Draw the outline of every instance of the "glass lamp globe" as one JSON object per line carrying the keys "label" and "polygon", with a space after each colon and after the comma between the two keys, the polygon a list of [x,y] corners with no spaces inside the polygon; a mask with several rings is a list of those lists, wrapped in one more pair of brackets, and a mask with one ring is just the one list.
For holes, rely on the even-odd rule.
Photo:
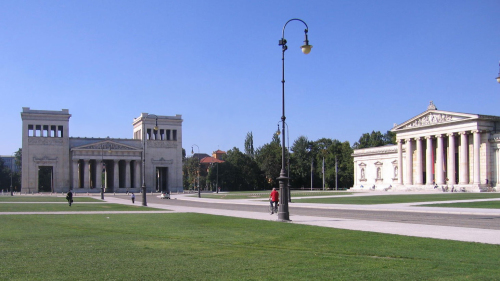
{"label": "glass lamp globe", "polygon": [[301,49],[304,54],[309,54],[311,50],[311,48],[314,46],[307,44],[302,46],[301,45]]}

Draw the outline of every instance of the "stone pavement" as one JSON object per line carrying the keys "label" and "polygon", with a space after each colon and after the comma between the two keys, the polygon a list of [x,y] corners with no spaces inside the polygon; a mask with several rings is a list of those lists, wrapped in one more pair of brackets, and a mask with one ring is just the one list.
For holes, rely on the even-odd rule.
{"label": "stone pavement", "polygon": [[[458,227],[391,222],[337,218],[325,217],[303,216],[290,214],[291,223],[363,231],[419,237],[442,239],[500,245],[500,230]],[[500,217],[500,209],[445,208],[439,207],[415,207],[419,203],[397,204],[365,205],[312,204],[304,203],[293,203],[293,208],[309,208],[365,210],[413,212],[484,215]],[[264,212],[254,212],[179,206],[175,206],[148,202],[148,206],[160,209],[166,209],[176,212],[183,212],[198,213],[245,218],[272,221],[278,221],[277,216]],[[229,200],[200,198],[182,194],[173,194],[171,200],[190,200],[200,202],[206,202],[222,204],[229,204],[262,205],[263,211],[269,203],[260,199]],[[118,196],[106,196],[104,200],[111,203],[132,204],[128,197]],[[136,198],[136,205],[141,203],[141,198],[139,194]],[[482,201],[480,200],[466,200],[470,201]],[[453,201],[445,201],[450,204]],[[459,202],[467,202],[463,200]]]}

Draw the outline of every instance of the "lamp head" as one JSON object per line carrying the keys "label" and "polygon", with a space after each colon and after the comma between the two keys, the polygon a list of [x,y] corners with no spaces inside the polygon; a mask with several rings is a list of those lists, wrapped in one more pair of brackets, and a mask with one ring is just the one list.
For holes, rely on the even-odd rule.
{"label": "lamp head", "polygon": [[500,82],[500,72],[499,75],[496,79],[499,84]]}
{"label": "lamp head", "polygon": [[194,154],[194,151],[192,146],[192,149],[191,154]]}
{"label": "lamp head", "polygon": [[305,42],[304,40],[305,45],[301,46],[301,49],[304,54],[309,54],[313,46],[311,45],[309,45],[308,36],[308,29],[305,29]]}

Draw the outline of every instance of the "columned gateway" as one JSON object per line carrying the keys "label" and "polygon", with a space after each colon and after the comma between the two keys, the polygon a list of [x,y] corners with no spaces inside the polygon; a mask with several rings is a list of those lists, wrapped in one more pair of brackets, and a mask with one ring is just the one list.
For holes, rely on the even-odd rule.
{"label": "columned gateway", "polygon": [[[490,191],[499,190],[500,180],[500,117],[443,111],[437,110],[432,101],[427,110],[421,114],[395,127],[391,130],[396,133],[397,145],[354,150],[355,181],[353,189],[412,190],[477,191]],[[378,176],[380,167],[382,167],[382,177]]]}
{"label": "columned gateway", "polygon": [[172,116],[156,116],[158,124],[156,131],[151,124],[151,120],[146,120],[148,113],[143,113],[133,121],[133,139],[95,138],[75,138],[69,137],[69,120],[71,116],[66,108],[60,111],[33,110],[24,107],[21,116],[23,121],[22,170],[22,191],[29,192],[39,192],[43,191],[66,192],[71,189],[75,192],[100,192],[102,186],[106,192],[141,192],[142,175],[141,171],[144,167],[147,192],[164,191],[182,191],[182,120],[180,115]]}

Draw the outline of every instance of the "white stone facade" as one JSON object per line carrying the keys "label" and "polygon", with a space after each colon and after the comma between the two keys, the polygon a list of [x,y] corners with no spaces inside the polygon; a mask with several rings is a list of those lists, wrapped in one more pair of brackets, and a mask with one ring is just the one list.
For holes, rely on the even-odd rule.
{"label": "white stone facade", "polygon": [[432,102],[427,111],[393,128],[392,131],[396,133],[397,145],[354,150],[354,189],[375,190],[418,190],[479,191],[494,191],[499,190],[500,180],[500,117],[483,115],[452,112],[437,110]]}
{"label": "white stone facade", "polygon": [[[69,137],[69,120],[71,116],[66,108],[60,111],[35,110],[24,108],[21,114],[23,130],[22,149],[22,192],[38,192],[43,191],[66,192],[70,189],[76,192],[100,192],[102,186],[106,192],[139,192],[144,183],[147,192],[158,191],[182,191],[182,120],[181,115],[171,116],[159,116],[143,113],[133,121],[133,139],[95,138],[75,138]],[[39,169],[49,169],[51,178],[51,188],[44,187],[39,184]]]}

